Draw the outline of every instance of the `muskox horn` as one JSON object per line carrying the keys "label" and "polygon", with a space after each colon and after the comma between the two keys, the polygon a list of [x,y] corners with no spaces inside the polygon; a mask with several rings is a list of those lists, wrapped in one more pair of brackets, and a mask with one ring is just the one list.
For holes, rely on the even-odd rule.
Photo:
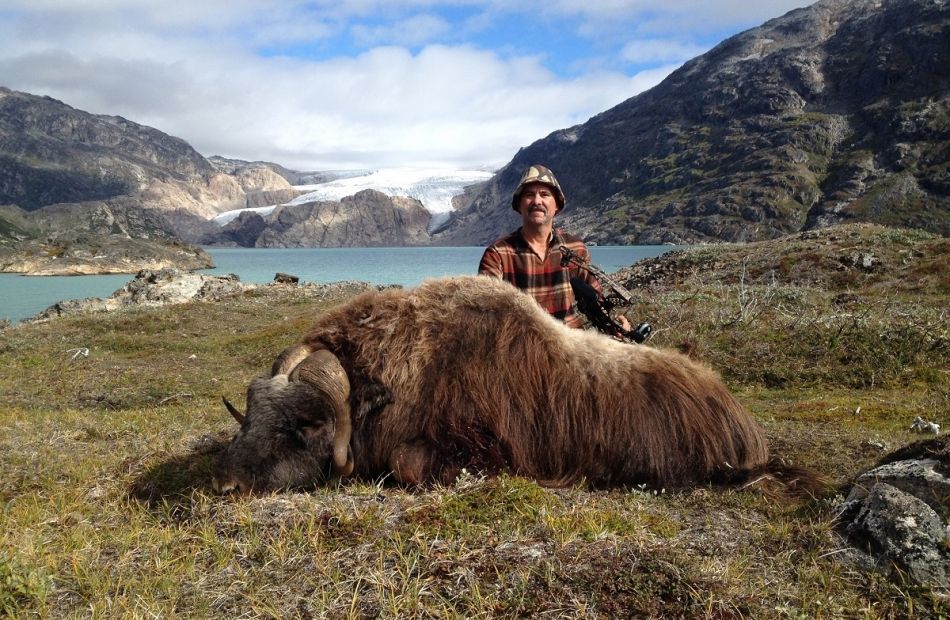
{"label": "muskox horn", "polygon": [[288,347],[281,352],[272,364],[271,372],[271,376],[282,375],[287,375],[297,366],[312,353],[312,349],[305,345],[301,344],[297,344]]}
{"label": "muskox horn", "polygon": [[322,349],[312,353],[290,373],[290,380],[304,381],[314,386],[329,398],[335,417],[335,432],[333,442],[333,464],[341,476],[349,476],[355,467],[349,447],[352,431],[351,413],[348,401],[350,390],[349,380],[339,360],[333,353]]}
{"label": "muskox horn", "polygon": [[222,396],[222,399],[226,408],[238,423],[242,426],[244,426],[246,418],[235,406],[230,403],[226,397]]}

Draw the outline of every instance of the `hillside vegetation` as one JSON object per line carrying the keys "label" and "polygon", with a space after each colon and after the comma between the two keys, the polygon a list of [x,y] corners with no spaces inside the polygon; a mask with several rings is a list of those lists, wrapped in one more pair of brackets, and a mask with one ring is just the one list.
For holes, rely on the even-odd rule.
{"label": "hillside vegetation", "polygon": [[826,475],[833,483],[824,496],[793,500],[757,488],[551,490],[517,477],[485,479],[471,473],[450,487],[406,491],[382,480],[336,484],[307,493],[286,492],[254,497],[219,497],[210,489],[210,464],[236,426],[220,404],[224,394],[242,408],[244,387],[320,313],[348,298],[346,290],[265,286],[227,301],[64,317],[46,323],[7,327],[0,338],[0,503],[0,613],[20,617],[603,617],[815,618],[828,617],[946,617],[950,602],[933,590],[849,564],[847,546],[834,531],[834,509],[849,481],[891,450],[921,437],[908,430],[915,416],[950,425],[950,342],[947,331],[950,266],[948,240],[921,233],[870,226],[847,226],[798,235],[767,244],[707,246],[642,263],[618,274],[642,299],[627,315],[657,327],[651,345],[681,348],[713,365],[766,429],[773,453]]}

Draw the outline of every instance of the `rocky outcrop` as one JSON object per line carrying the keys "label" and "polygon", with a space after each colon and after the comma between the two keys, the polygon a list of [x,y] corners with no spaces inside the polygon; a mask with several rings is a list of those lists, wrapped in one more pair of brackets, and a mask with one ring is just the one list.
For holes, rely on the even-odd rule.
{"label": "rocky outcrop", "polygon": [[235,245],[239,247],[255,247],[258,240],[266,229],[268,225],[263,216],[256,212],[250,211],[240,212],[237,217],[226,225],[219,231],[213,231],[202,240],[204,244],[223,245]]}
{"label": "rocky outcrop", "polygon": [[218,171],[234,176],[239,175],[243,170],[250,169],[266,168],[284,179],[291,185],[302,185],[323,183],[342,178],[365,175],[368,170],[306,171],[302,172],[289,169],[273,162],[255,161],[251,162],[215,155],[208,158],[209,163]]}
{"label": "rocky outcrop", "polygon": [[375,190],[364,190],[338,201],[323,201],[290,206],[280,206],[266,216],[245,212],[221,229],[220,233],[204,238],[203,243],[233,244],[248,247],[371,247],[424,245],[429,242],[428,226],[431,215],[418,200],[404,197],[392,197]]}
{"label": "rocky outcrop", "polygon": [[245,205],[237,208],[252,208],[287,203],[302,193],[291,186],[302,184],[306,174],[290,170],[274,163],[257,161],[249,162],[212,155],[208,160],[214,168],[220,172],[235,178],[237,182],[245,193]]}
{"label": "rocky outcrop", "polygon": [[182,272],[176,269],[141,270],[135,278],[107,298],[94,298],[60,301],[25,322],[33,322],[42,321],[68,314],[84,312],[98,312],[113,311],[126,306],[143,305],[157,306],[199,301],[214,301],[241,294],[247,290],[255,288],[255,285],[241,283],[236,275],[220,276],[212,276]]}
{"label": "rocky outcrop", "polygon": [[72,241],[56,240],[33,240],[19,243],[12,248],[0,246],[0,272],[17,273],[36,276],[63,275],[82,275],[134,273],[144,269],[158,270],[169,268],[177,268],[190,270],[214,267],[213,259],[201,248],[184,244],[176,240],[160,239],[135,239],[119,235],[106,236],[90,234],[76,236]]}
{"label": "rocky outcrop", "polygon": [[161,306],[197,302],[220,302],[256,289],[265,294],[292,295],[300,299],[324,301],[351,297],[367,290],[389,288],[358,281],[343,281],[324,284],[288,282],[275,278],[275,282],[265,285],[242,283],[236,275],[215,276],[182,272],[176,269],[142,270],[130,281],[107,298],[92,298],[60,301],[23,322],[28,323],[47,321],[65,315],[95,312],[108,312],[136,306]]}
{"label": "rocky outcrop", "polygon": [[899,571],[917,583],[933,587],[939,594],[950,595],[950,500],[950,436],[944,436],[912,444],[883,459],[881,464],[858,477],[840,511],[839,529],[854,548],[847,558],[867,568],[876,568],[887,573]]}
{"label": "rocky outcrop", "polygon": [[950,11],[945,0],[823,0],[731,38],[674,72],[663,83],[577,126],[555,132],[521,150],[501,169],[468,209],[460,212],[440,233],[435,242],[484,244],[519,225],[508,204],[524,167],[541,162],[555,171],[567,197],[567,207],[560,217],[561,224],[592,242],[629,244],[691,243],[716,240],[753,241],[853,220],[924,229],[950,236],[950,170],[947,157],[950,141]]}

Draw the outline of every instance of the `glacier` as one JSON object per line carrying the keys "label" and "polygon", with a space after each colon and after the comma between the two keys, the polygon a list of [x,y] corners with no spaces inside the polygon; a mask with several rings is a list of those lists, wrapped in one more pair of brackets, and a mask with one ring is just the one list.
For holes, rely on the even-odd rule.
{"label": "glacier", "polygon": [[[432,216],[429,227],[432,231],[447,220],[452,210],[452,199],[462,193],[465,187],[490,179],[493,173],[482,170],[454,170],[427,168],[390,168],[369,171],[364,175],[346,177],[323,183],[293,186],[305,193],[283,206],[294,206],[319,201],[336,201],[366,189],[373,189],[391,196],[405,196],[417,199]],[[233,220],[242,212],[247,211],[267,215],[279,205],[261,207],[226,211],[215,216],[212,221],[222,226]]]}

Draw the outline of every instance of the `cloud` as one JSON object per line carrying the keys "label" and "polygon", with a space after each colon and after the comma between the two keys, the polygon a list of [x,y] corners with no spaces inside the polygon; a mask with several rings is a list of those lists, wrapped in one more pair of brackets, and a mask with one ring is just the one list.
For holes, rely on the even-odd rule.
{"label": "cloud", "polygon": [[653,39],[641,39],[629,43],[621,49],[619,55],[621,59],[632,64],[640,64],[662,62],[684,62],[707,51],[703,46],[673,40]]}
{"label": "cloud", "polygon": [[791,10],[812,4],[812,0],[759,0],[753,3],[746,0],[664,0],[663,4],[652,0],[601,0],[594,2],[587,0],[546,0],[537,2],[538,7],[544,6],[545,14],[552,14],[575,19],[578,25],[588,29],[615,24],[671,23],[670,35],[674,32],[677,24],[682,28],[686,19],[691,30],[698,27],[714,30],[726,25],[743,24],[758,24],[767,19],[781,15]]}
{"label": "cloud", "polygon": [[187,140],[203,154],[269,160],[300,169],[353,168],[418,165],[484,166],[505,164],[519,148],[555,131],[581,122],[656,84],[680,63],[703,50],[700,36],[714,19],[727,24],[762,12],[774,17],[796,1],[764,0],[752,8],[737,0],[718,0],[704,3],[669,0],[661,7],[644,0],[559,0],[512,2],[497,0],[210,0],[199,2],[171,0],[6,0],[0,10],[0,85],[57,98],[77,108],[100,114],[117,114]]}
{"label": "cloud", "polygon": [[451,26],[445,19],[429,14],[420,14],[393,23],[374,26],[357,25],[352,28],[352,33],[357,44],[369,48],[380,45],[397,45],[409,47],[416,47],[440,39],[451,30]]}

